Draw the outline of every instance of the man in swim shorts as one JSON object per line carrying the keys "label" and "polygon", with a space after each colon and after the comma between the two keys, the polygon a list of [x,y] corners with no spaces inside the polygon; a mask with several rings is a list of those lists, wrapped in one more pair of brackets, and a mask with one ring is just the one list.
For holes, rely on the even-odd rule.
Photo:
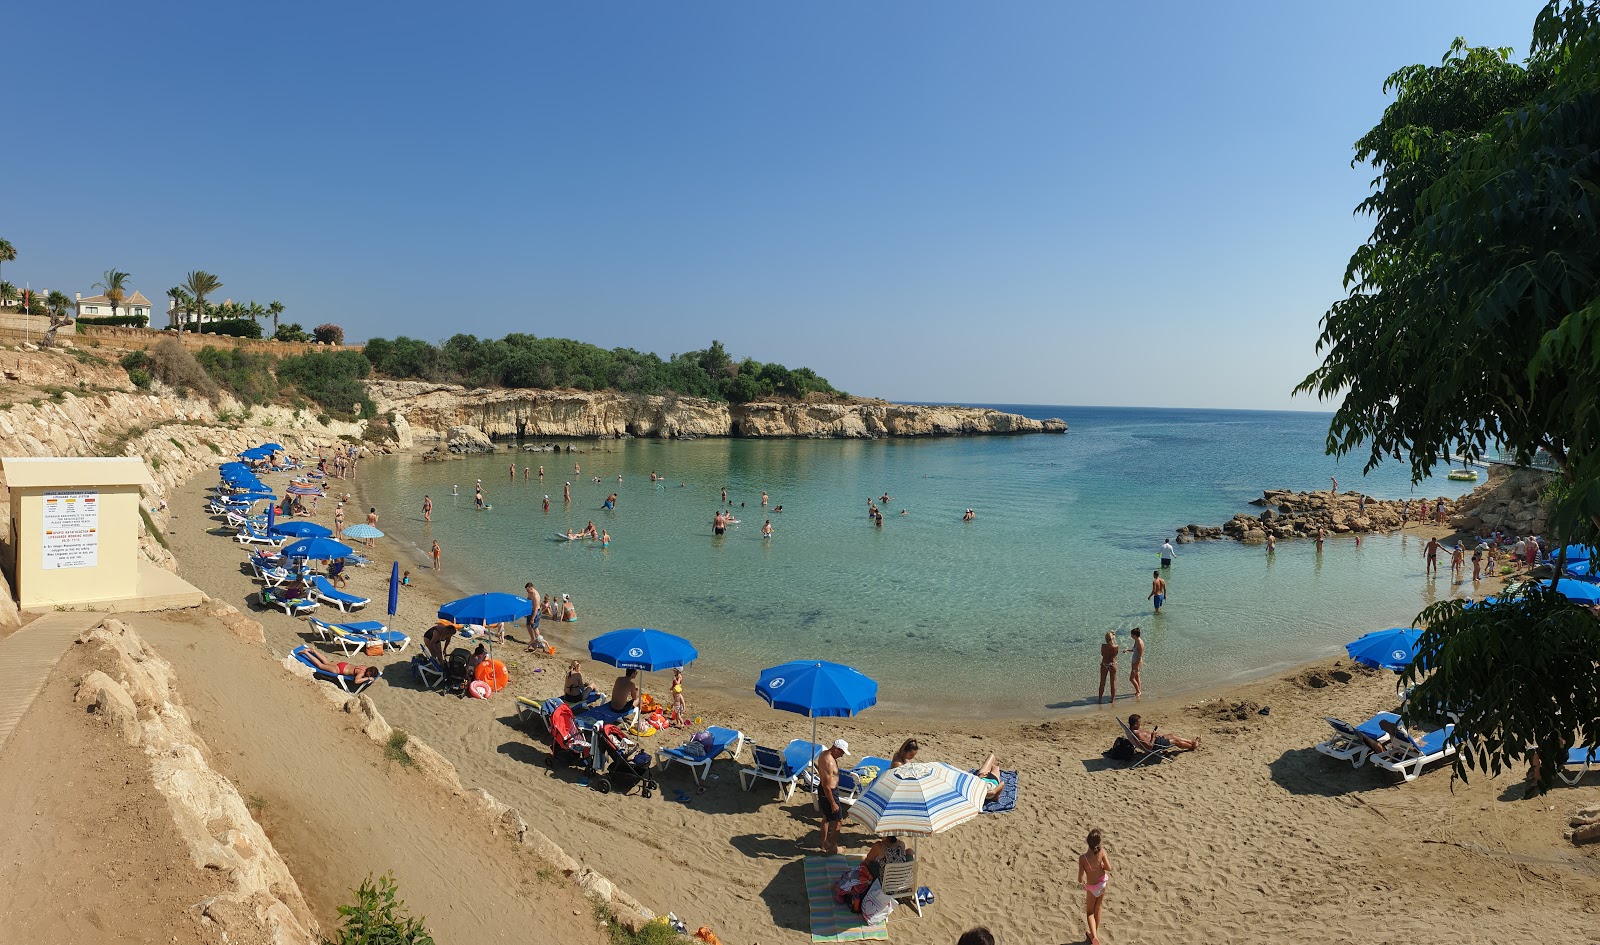
{"label": "man in swim shorts", "polygon": [[820,841],[822,852],[830,855],[838,853],[837,836],[844,812],[837,796],[839,773],[838,758],[849,755],[848,742],[839,738],[829,748],[818,755],[816,761],[819,777],[817,800],[818,809],[821,816],[820,831]]}
{"label": "man in swim shorts", "polygon": [[1167,584],[1160,574],[1159,570],[1153,570],[1152,590],[1147,596],[1147,600],[1153,600],[1155,612],[1159,613],[1166,597],[1167,591]]}

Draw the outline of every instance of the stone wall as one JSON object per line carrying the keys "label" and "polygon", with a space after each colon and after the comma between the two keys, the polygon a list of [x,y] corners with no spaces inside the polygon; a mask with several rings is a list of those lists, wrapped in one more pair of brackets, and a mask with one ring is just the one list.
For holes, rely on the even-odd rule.
{"label": "stone wall", "polygon": [[247,339],[224,335],[187,332],[179,333],[155,329],[114,326],[81,325],[78,332],[85,341],[100,340],[110,346],[126,349],[147,349],[164,337],[178,337],[185,348],[194,351],[205,347],[228,348],[242,348],[253,351],[281,356],[302,354],[311,351],[363,350],[361,346],[335,346],[310,342],[285,342],[263,339]]}

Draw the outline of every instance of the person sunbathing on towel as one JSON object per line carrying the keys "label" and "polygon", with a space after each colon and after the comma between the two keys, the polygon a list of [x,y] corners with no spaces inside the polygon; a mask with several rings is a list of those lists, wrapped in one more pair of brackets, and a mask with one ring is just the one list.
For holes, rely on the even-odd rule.
{"label": "person sunbathing on towel", "polygon": [[1200,738],[1189,739],[1174,735],[1157,734],[1158,727],[1146,730],[1142,726],[1142,716],[1135,714],[1129,717],[1128,726],[1135,739],[1144,750],[1152,751],[1158,748],[1175,747],[1182,751],[1191,751],[1200,748]]}
{"label": "person sunbathing on towel", "polygon": [[991,752],[983,764],[974,773],[989,786],[986,795],[986,801],[993,801],[999,797],[1003,789],[1003,785],[1000,775],[1000,770],[996,756]]}
{"label": "person sunbathing on towel", "polygon": [[380,670],[373,666],[364,666],[343,662],[334,662],[326,658],[317,650],[307,647],[303,652],[307,661],[323,672],[347,677],[357,682],[380,677]]}

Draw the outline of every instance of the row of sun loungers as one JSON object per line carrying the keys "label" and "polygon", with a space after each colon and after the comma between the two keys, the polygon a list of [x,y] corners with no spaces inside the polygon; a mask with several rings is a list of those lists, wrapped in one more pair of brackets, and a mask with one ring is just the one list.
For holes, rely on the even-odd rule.
{"label": "row of sun loungers", "polygon": [[[1453,722],[1416,738],[1399,728],[1393,736],[1380,725],[1386,721],[1398,726],[1400,715],[1386,712],[1378,714],[1359,725],[1354,725],[1335,718],[1325,719],[1334,731],[1334,736],[1313,747],[1318,752],[1341,761],[1349,761],[1355,768],[1365,763],[1400,775],[1404,783],[1416,780],[1429,765],[1449,759],[1457,750],[1450,740],[1455,727]],[[1383,750],[1375,751],[1372,743],[1376,743]]]}

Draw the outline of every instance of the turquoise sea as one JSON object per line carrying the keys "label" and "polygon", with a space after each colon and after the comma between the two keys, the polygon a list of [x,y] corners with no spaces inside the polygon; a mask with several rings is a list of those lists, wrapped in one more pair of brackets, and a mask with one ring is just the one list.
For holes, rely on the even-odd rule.
{"label": "turquoise sea", "polygon": [[[1413,490],[1405,467],[1393,463],[1363,478],[1358,456],[1337,463],[1322,452],[1329,415],[1320,413],[997,405],[1029,416],[1065,418],[1070,434],[1009,437],[860,441],[816,440],[572,441],[576,455],[511,451],[439,465],[387,457],[363,465],[362,487],[388,532],[412,548],[402,567],[424,567],[427,543],[440,541],[446,578],[469,589],[517,592],[531,579],[542,592],[571,593],[581,618],[555,635],[569,653],[591,636],[620,627],[652,626],[687,635],[701,650],[700,684],[751,685],[760,667],[798,658],[828,658],[857,666],[881,682],[880,705],[949,704],[965,711],[1029,713],[1093,700],[1099,641],[1106,630],[1142,627],[1149,646],[1145,686],[1152,696],[1235,680],[1332,653],[1365,631],[1404,624],[1436,597],[1471,595],[1472,587],[1423,576],[1422,541],[1405,536],[1331,540],[1319,556],[1311,542],[1281,542],[1275,555],[1228,541],[1178,546],[1167,605],[1158,617],[1145,599],[1162,540],[1184,523],[1221,524],[1267,488],[1326,489],[1330,475],[1377,498],[1458,495],[1471,486],[1438,478]],[[552,537],[590,521],[612,533],[610,548]],[[724,485],[740,523],[719,539],[710,528]],[[891,494],[881,529],[867,518],[867,499]],[[473,510],[473,484],[481,477],[492,510]],[[424,493],[435,500],[434,522],[421,521]],[[772,518],[776,536],[762,540],[763,519]],[[614,512],[600,507],[613,490],[620,495]],[[764,489],[781,515],[761,510]],[[565,482],[572,482],[573,502],[561,502]]]}

